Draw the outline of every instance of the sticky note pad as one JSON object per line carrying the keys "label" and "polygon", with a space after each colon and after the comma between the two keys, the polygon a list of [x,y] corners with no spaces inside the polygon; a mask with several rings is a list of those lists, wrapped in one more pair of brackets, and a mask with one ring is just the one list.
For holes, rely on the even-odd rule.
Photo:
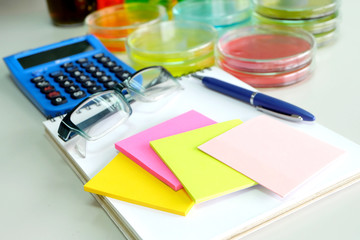
{"label": "sticky note pad", "polygon": [[195,129],[215,123],[216,122],[198,112],[192,110],[153,127],[132,136],[116,143],[115,148],[137,163],[149,172],[175,190],[179,190],[183,187],[180,182],[153,150],[152,150],[148,142]]}
{"label": "sticky note pad", "polygon": [[250,120],[230,130],[199,146],[200,149],[259,183],[261,185],[269,189],[283,197],[289,193],[343,153],[343,151],[337,148],[283,123],[267,116],[261,116]]}
{"label": "sticky note pad", "polygon": [[140,205],[159,210],[180,215],[186,215],[195,203],[192,200],[183,189],[175,191],[158,179],[149,173],[131,160],[121,153],[119,153],[116,157],[95,176],[83,186],[85,191],[113,198],[131,203]]}
{"label": "sticky note pad", "polygon": [[257,183],[219,161],[201,151],[196,147],[242,123],[239,119],[225,122],[215,124],[194,130],[161,139],[150,142],[151,146],[178,178],[191,198],[197,203],[205,201],[229,193],[255,185]]}

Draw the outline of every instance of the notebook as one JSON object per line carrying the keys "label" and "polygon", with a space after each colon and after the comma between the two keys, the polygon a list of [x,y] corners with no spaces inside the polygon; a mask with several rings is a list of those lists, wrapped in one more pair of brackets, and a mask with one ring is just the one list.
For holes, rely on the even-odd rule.
{"label": "notebook", "polygon": [[261,185],[276,193],[282,197],[284,197],[318,172],[337,159],[344,151],[334,146],[328,144],[316,138],[312,137],[268,116],[259,116],[231,129],[199,146],[199,149],[239,172],[256,181]]}
{"label": "notebook", "polygon": [[151,146],[176,176],[180,180],[186,191],[196,203],[207,201],[226,194],[256,185],[254,181],[221,162],[199,150],[198,146],[227,131],[229,131],[243,122],[237,119],[215,124],[175,135],[150,142]]}
{"label": "notebook", "polygon": [[116,143],[115,147],[146,170],[165,183],[176,191],[183,187],[178,179],[171,171],[151,148],[149,144],[150,141],[188,131],[205,126],[215,123],[216,122],[203,115],[193,110],[191,110],[173,118],[154,126]]}
{"label": "notebook", "polygon": [[[257,185],[247,189],[231,193],[211,200],[194,205],[185,217],[141,206],[112,198],[94,194],[94,196],[127,238],[152,240],[167,239],[222,239],[237,238],[250,233],[313,202],[323,198],[360,180],[360,146],[317,123],[305,124],[279,120],[288,125],[345,151],[335,162],[286,197],[282,198],[261,186]],[[49,137],[56,145],[74,171],[85,184],[106,166],[118,153],[114,146],[116,142],[126,138],[190,110],[194,110],[218,122],[222,122],[234,119],[240,119],[244,122],[263,114],[252,107],[237,100],[210,90],[203,86],[199,80],[189,76],[181,78],[181,84],[184,89],[167,105],[157,111],[156,114],[138,110],[145,107],[147,103],[133,103],[133,114],[124,125],[127,131],[116,130],[95,142],[89,142],[87,146],[88,150],[86,160],[78,156],[75,150],[73,141],[64,144],[57,136],[57,129],[60,122],[60,118],[51,119],[44,122],[45,129]],[[197,74],[214,77],[250,89],[255,90],[219,68],[213,67]]]}

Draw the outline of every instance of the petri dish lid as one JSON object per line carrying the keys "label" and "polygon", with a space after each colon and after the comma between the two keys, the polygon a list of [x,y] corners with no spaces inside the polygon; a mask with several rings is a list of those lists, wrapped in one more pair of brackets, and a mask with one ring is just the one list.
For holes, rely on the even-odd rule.
{"label": "petri dish lid", "polygon": [[225,62],[217,61],[217,65],[225,71],[231,74],[239,79],[244,82],[254,87],[260,88],[275,87],[279,87],[286,86],[308,79],[312,75],[314,68],[314,63],[312,62],[294,71],[279,73],[251,73],[239,71],[227,65]]}
{"label": "petri dish lid", "polygon": [[256,12],[264,16],[281,19],[308,19],[321,17],[329,15],[333,13],[338,9],[339,5],[339,1],[335,0],[280,0],[276,1],[272,0],[254,0],[254,8]]}
{"label": "petri dish lid", "polygon": [[315,40],[312,34],[304,30],[295,28],[264,25],[252,25],[231,30],[223,35],[218,41],[216,48],[216,58],[224,62],[232,68],[240,71],[258,73],[274,73],[292,71],[302,67],[308,64],[312,61],[316,48]]}
{"label": "petri dish lid", "polygon": [[318,34],[315,34],[314,36],[317,43],[317,47],[323,47],[331,43],[336,40],[338,36],[338,32],[337,29],[333,29],[333,30],[326,32]]}
{"label": "petri dish lid", "polygon": [[120,4],[104,8],[96,11],[90,14],[85,18],[85,22],[88,28],[93,29],[104,31],[112,31],[134,29],[145,24],[150,24],[165,20],[169,19],[168,18],[166,10],[163,6],[152,3],[128,3],[124,4]]}
{"label": "petri dish lid", "polygon": [[262,15],[255,12],[253,13],[254,19],[255,22],[259,24],[267,24],[284,26],[293,27],[299,27],[304,29],[312,33],[313,34],[317,34],[327,32],[332,30],[336,28],[338,24],[339,20],[338,15],[339,15],[337,10],[336,12],[330,15],[323,17],[312,19],[300,20],[278,19],[270,18]]}
{"label": "petri dish lid", "polygon": [[126,43],[127,49],[131,54],[135,54],[149,60],[156,62],[166,61],[181,62],[190,58],[195,58],[213,51],[215,41],[217,37],[217,31],[210,25],[199,22],[189,21],[176,21],[166,21],[139,28],[131,34],[129,36]]}
{"label": "petri dish lid", "polygon": [[202,22],[207,23],[215,27],[222,27],[239,23],[246,21],[251,18],[252,12],[252,4],[250,0],[191,0],[181,2],[175,5],[173,9],[173,15],[176,20],[187,20],[198,21]]}

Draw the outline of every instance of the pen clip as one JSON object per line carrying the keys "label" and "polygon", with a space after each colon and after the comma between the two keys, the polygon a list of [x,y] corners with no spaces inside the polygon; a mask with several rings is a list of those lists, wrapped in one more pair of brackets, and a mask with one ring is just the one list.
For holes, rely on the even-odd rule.
{"label": "pen clip", "polygon": [[264,108],[260,106],[255,106],[255,108],[259,111],[263,112],[267,114],[272,115],[276,117],[291,121],[298,122],[303,121],[303,118],[300,116],[295,114],[289,115],[282,113],[277,112],[269,109]]}

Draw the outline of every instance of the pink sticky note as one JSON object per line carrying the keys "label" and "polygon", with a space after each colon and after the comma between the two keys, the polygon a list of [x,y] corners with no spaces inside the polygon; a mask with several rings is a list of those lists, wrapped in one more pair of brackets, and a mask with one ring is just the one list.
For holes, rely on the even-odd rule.
{"label": "pink sticky note", "polygon": [[150,146],[148,142],[166,137],[185,132],[206,126],[216,123],[216,122],[201,114],[193,110],[185,113],[139,133],[120,141],[115,144],[116,149],[120,151],[139,165],[156,177],[172,188],[176,191],[182,188],[181,183],[161,159]]}
{"label": "pink sticky note", "polygon": [[293,190],[312,176],[322,169],[328,164],[342,154],[344,151],[337,148],[272,118],[265,116],[260,116],[244,123],[212,139],[199,147],[203,151],[236,170],[283,197]]}

